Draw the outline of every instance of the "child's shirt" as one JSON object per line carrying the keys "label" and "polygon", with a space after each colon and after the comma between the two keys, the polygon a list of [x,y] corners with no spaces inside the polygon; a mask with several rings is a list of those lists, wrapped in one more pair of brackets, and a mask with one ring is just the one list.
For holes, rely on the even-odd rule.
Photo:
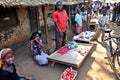
{"label": "child's shirt", "polygon": [[12,73],[3,69],[4,68],[0,68],[0,80],[21,80],[16,71],[16,68],[14,64],[12,64],[13,68],[13,72]]}
{"label": "child's shirt", "polygon": [[[31,43],[31,45],[33,48],[33,55],[36,55],[41,54],[42,50],[42,49],[41,45],[33,41],[33,43]],[[42,43],[42,40],[41,39],[37,40],[41,43]]]}
{"label": "child's shirt", "polygon": [[105,28],[106,26],[107,23],[108,25],[108,21],[109,19],[107,15],[105,16],[100,16],[98,20],[98,22],[101,28]]}
{"label": "child's shirt", "polygon": [[80,26],[82,27],[82,18],[81,14],[78,14],[78,12],[75,16],[75,20],[77,24],[76,25],[77,27]]}

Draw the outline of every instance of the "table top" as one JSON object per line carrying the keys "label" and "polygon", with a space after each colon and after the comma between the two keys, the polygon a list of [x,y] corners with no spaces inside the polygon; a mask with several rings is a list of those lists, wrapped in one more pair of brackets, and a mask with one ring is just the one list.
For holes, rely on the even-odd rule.
{"label": "table top", "polygon": [[94,44],[80,43],[76,43],[78,44],[78,48],[69,50],[67,53],[63,54],[63,55],[59,53],[56,51],[49,56],[48,58],[49,60],[54,62],[63,64],[71,66],[78,68],[80,67],[80,65],[89,53],[91,53],[92,49],[93,51],[94,45]]}
{"label": "table top", "polygon": [[96,32],[94,32],[94,35],[88,39],[84,38],[85,39],[82,39],[79,37],[85,34],[85,32],[81,32],[81,33],[73,37],[73,40],[81,41],[86,42],[90,42],[93,38],[94,40],[94,38],[96,34]]}

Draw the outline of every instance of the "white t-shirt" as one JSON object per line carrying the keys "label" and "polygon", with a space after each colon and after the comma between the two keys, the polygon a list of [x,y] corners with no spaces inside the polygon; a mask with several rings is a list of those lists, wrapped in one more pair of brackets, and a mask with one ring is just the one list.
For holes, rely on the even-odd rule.
{"label": "white t-shirt", "polygon": [[105,16],[100,16],[98,20],[98,23],[101,25],[99,26],[103,28],[104,27],[105,29],[106,25],[107,24],[108,24],[109,19],[107,15]]}

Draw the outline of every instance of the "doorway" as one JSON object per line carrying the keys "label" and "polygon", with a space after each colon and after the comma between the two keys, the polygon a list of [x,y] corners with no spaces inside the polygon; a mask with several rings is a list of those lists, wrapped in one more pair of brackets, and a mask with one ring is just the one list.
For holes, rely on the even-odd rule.
{"label": "doorway", "polygon": [[30,22],[31,32],[37,31],[39,26],[39,17],[38,6],[34,6],[36,7],[29,7],[28,10],[29,18]]}

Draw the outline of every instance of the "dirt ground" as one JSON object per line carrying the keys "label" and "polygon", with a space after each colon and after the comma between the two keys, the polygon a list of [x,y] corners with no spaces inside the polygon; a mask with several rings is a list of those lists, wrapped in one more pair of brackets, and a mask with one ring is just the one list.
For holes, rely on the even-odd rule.
{"label": "dirt ground", "polygon": [[[35,80],[59,80],[60,76],[60,75],[68,66],[60,64],[58,64],[56,63],[54,67],[50,67],[49,65],[47,66],[40,66],[34,61],[32,57],[32,53],[30,51],[29,44],[30,43],[26,42],[25,43],[16,48],[14,48],[15,54],[15,63],[18,70],[18,73],[24,75],[28,75],[33,76],[37,79]],[[104,47],[101,45],[103,45],[101,41],[100,43],[100,39],[97,41],[95,41],[93,42],[97,44],[97,48],[96,49],[92,54],[88,55],[84,62],[82,64],[79,69],[75,69],[78,71],[78,76],[77,74],[76,80],[116,80],[116,78],[113,72],[108,63],[107,59],[105,59],[106,55],[106,51]],[[54,39],[53,35],[52,36],[48,36],[50,37],[49,40],[49,44],[46,44],[45,42],[45,48],[46,50],[44,51],[50,54],[53,51],[55,47],[54,48],[55,43],[53,39]],[[110,28],[113,29],[113,34],[116,35],[120,35],[120,25],[119,27],[115,26],[115,24],[114,23],[110,23]],[[73,34],[70,30],[68,36],[71,36],[67,39],[70,40],[71,40],[71,39],[73,35]],[[53,31],[52,35],[53,33],[54,33]]]}

